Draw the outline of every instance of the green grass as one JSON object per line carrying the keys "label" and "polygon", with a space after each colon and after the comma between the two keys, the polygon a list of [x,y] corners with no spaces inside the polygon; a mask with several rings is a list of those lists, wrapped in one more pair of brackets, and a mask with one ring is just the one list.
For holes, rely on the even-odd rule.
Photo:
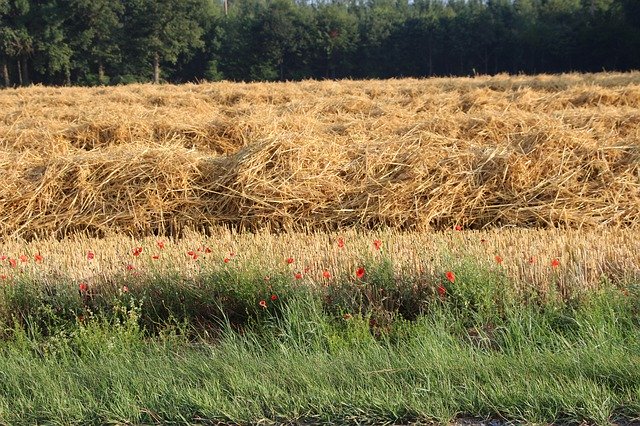
{"label": "green grass", "polygon": [[[515,291],[502,274],[462,262],[458,265],[454,284],[441,277],[424,284],[396,272],[389,262],[370,263],[364,280],[346,277],[327,288],[311,289],[274,273],[266,290],[261,274],[246,271],[219,276],[203,276],[188,284],[168,277],[156,277],[143,283],[127,282],[131,291],[85,297],[63,282],[56,290],[38,288],[37,283],[25,281],[3,289],[4,340],[0,349],[0,422],[7,424],[84,424],[173,422],[177,424],[284,422],[351,424],[422,421],[448,422],[462,416],[501,418],[517,422],[608,423],[618,419],[632,419],[640,413],[640,295],[633,283],[603,285],[602,290],[572,295]],[[256,302],[273,294],[280,296],[264,310]],[[447,294],[440,298],[435,287],[445,285]]]}

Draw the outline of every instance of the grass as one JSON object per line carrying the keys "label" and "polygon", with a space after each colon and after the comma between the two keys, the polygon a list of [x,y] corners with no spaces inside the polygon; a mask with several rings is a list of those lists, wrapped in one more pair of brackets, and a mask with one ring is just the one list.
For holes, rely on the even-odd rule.
{"label": "grass", "polygon": [[[502,271],[467,258],[457,262],[453,283],[443,275],[422,286],[399,273],[393,259],[382,255],[364,264],[366,272],[362,280],[346,272],[328,286],[299,285],[288,270],[254,270],[243,268],[220,275],[202,275],[200,281],[185,283],[171,276],[142,276],[137,288],[100,298],[97,293],[88,298],[69,285],[69,293],[38,292],[36,283],[27,279],[4,287],[5,306],[12,306],[13,323],[5,322],[0,362],[0,423],[58,424],[157,423],[195,424],[281,422],[352,424],[424,421],[450,422],[460,417],[496,418],[529,423],[605,423],[633,419],[640,410],[640,281],[604,282],[587,292],[521,291]],[[438,285],[447,288],[443,297],[437,290]],[[267,309],[256,304],[264,298]]]}

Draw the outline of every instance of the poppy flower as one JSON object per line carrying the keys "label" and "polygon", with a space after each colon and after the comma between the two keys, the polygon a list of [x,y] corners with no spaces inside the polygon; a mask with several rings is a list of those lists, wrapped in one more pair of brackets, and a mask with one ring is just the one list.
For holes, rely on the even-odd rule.
{"label": "poppy flower", "polygon": [[188,251],[187,252],[188,256],[192,257],[197,254],[195,253],[197,252],[192,251],[194,250],[190,250]]}
{"label": "poppy flower", "polygon": [[163,241],[157,241],[157,247],[160,249],[164,249],[165,247],[165,242]]}
{"label": "poppy flower", "polygon": [[153,254],[152,259],[156,260],[160,258],[160,256],[158,255],[154,255]]}
{"label": "poppy flower", "polygon": [[23,254],[24,255],[20,255],[19,257],[22,263],[24,263],[28,262],[28,258],[27,256]]}
{"label": "poppy flower", "polygon": [[228,258],[224,258],[223,262],[225,263],[229,263],[230,261],[230,259]]}
{"label": "poppy flower", "polygon": [[230,252],[229,255],[230,257],[234,257],[236,254],[234,252]]}
{"label": "poppy flower", "polygon": [[267,302],[265,300],[261,300],[260,302],[259,300],[259,306],[266,309],[267,307]]}
{"label": "poppy flower", "polygon": [[206,247],[204,251],[206,254],[209,254],[213,251],[208,247]]}
{"label": "poppy flower", "polygon": [[128,285],[127,287],[125,284],[122,288],[122,292],[124,293],[128,293],[129,291]]}
{"label": "poppy flower", "polygon": [[294,275],[294,276],[296,280],[298,280],[302,278],[302,274],[299,272]]}
{"label": "poppy flower", "polygon": [[133,265],[129,264],[126,266],[126,270],[128,271],[131,271],[135,269],[135,267]]}
{"label": "poppy flower", "polygon": [[17,265],[17,261],[14,259],[9,258],[8,260],[11,267],[15,268]]}
{"label": "poppy flower", "polygon": [[0,275],[0,279],[2,280],[6,280],[7,276],[5,275]]}
{"label": "poppy flower", "polygon": [[7,259],[8,257],[6,255],[2,255],[1,257],[0,255],[0,260],[3,261]]}
{"label": "poppy flower", "polygon": [[483,244],[486,243],[486,239],[483,238],[479,241]]}
{"label": "poppy flower", "polygon": [[462,231],[462,226],[460,225],[455,225],[454,229],[457,231]]}
{"label": "poppy flower", "polygon": [[287,264],[291,264],[294,263],[294,259],[291,257],[290,257],[286,259]]}
{"label": "poppy flower", "polygon": [[497,255],[496,254],[495,259],[496,263],[501,264],[502,264],[503,260],[501,256]]}
{"label": "poppy flower", "polygon": [[365,269],[362,267],[361,267],[356,270],[356,276],[358,279],[362,279],[364,277],[365,273]]}
{"label": "poppy flower", "polygon": [[441,297],[444,297],[446,293],[446,288],[444,286],[440,285],[437,289],[438,292]]}
{"label": "poppy flower", "polygon": [[303,270],[303,272],[306,274],[310,272],[311,268],[307,266],[307,268],[306,266]]}
{"label": "poppy flower", "polygon": [[556,258],[554,258],[551,263],[551,265],[553,268],[557,268],[560,264],[560,261]]}
{"label": "poppy flower", "polygon": [[339,248],[344,248],[345,245],[344,240],[341,236],[340,238],[338,238],[337,244]]}
{"label": "poppy flower", "polygon": [[377,239],[373,241],[374,248],[377,250],[380,250],[382,244],[381,240]]}
{"label": "poppy flower", "polygon": [[456,278],[454,272],[450,271],[447,271],[445,275],[448,281],[451,281],[449,282],[454,283]]}
{"label": "poppy flower", "polygon": [[535,256],[531,256],[529,259],[529,263],[532,264],[533,264],[537,261],[536,260]]}
{"label": "poppy flower", "polygon": [[35,262],[42,262],[43,260],[43,256],[39,253],[38,253],[34,255],[34,258]]}
{"label": "poppy flower", "polygon": [[85,292],[88,290],[88,286],[85,282],[79,284],[79,288],[80,292],[84,293]]}
{"label": "poppy flower", "polygon": [[87,259],[89,260],[93,260],[95,256],[94,252],[90,251],[88,252],[87,253]]}
{"label": "poppy flower", "polygon": [[274,301],[278,300],[278,296],[274,294],[272,295],[271,295],[270,299],[272,300],[270,301]]}
{"label": "poppy flower", "polygon": [[133,253],[132,254],[137,257],[138,256],[142,253],[143,249],[142,247],[137,247],[133,249]]}
{"label": "poppy flower", "polygon": [[331,277],[331,275],[329,271],[328,270],[324,270],[323,273],[323,277],[326,279],[330,279]]}

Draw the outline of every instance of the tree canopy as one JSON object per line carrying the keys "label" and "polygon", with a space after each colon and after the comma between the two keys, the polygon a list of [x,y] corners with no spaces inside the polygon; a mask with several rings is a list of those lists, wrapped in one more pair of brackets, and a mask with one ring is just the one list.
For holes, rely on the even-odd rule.
{"label": "tree canopy", "polygon": [[520,73],[619,70],[640,69],[640,0],[228,0],[226,10],[222,0],[0,0],[0,87],[37,83],[63,85],[89,85],[152,81],[182,82],[204,80],[293,80],[309,78],[371,78]]}

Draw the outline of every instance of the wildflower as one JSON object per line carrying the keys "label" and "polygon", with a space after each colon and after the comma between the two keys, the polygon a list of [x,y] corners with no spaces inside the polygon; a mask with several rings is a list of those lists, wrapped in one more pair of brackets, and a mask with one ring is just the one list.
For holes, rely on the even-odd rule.
{"label": "wildflower", "polygon": [[83,282],[79,284],[79,288],[80,292],[84,293],[85,292],[88,290],[88,285],[85,283]]}
{"label": "wildflower", "polygon": [[229,263],[230,261],[230,259],[228,258],[224,258],[223,262],[225,263]]}
{"label": "wildflower", "polygon": [[308,266],[304,268],[303,271],[305,274],[309,273],[311,269],[310,270],[310,266],[309,268]]}
{"label": "wildflower", "polygon": [[265,300],[261,300],[259,303],[259,306],[265,309],[267,308],[267,302]]}
{"label": "wildflower", "polygon": [[338,241],[337,244],[339,248],[344,248],[345,245],[344,240],[341,236],[339,239],[338,237]]}
{"label": "wildflower", "polygon": [[9,258],[8,260],[11,267],[15,268],[17,265],[17,261],[14,259]]}
{"label": "wildflower", "polygon": [[296,280],[298,280],[302,278],[302,274],[300,272],[296,272],[294,276]]}
{"label": "wildflower", "polygon": [[441,297],[444,297],[446,293],[446,288],[444,286],[440,285],[437,289],[438,292]]}
{"label": "wildflower", "polygon": [[329,271],[328,270],[324,270],[323,273],[323,277],[326,279],[330,279],[331,277],[331,275]]}
{"label": "wildflower", "polygon": [[529,263],[532,264],[533,264],[537,261],[536,260],[535,256],[531,256],[529,259]]}
{"label": "wildflower", "polygon": [[5,275],[0,275],[0,279],[2,280],[6,280],[7,278],[7,276]]}
{"label": "wildflower", "polygon": [[356,276],[358,279],[362,279],[364,277],[365,273],[365,269],[362,267],[361,267],[356,270]]}
{"label": "wildflower", "polygon": [[374,248],[377,250],[380,250],[381,248],[382,243],[381,240],[377,239],[373,241]]}
{"label": "wildflower", "polygon": [[483,244],[485,244],[487,240],[483,238],[481,238],[480,242]]}
{"label": "wildflower", "polygon": [[87,254],[87,259],[89,260],[93,260],[95,256],[94,252],[90,251],[88,251]]}
{"label": "wildflower", "polygon": [[27,256],[23,254],[24,255],[20,255],[19,257],[22,263],[24,263],[28,262],[28,258]]}
{"label": "wildflower", "polygon": [[34,258],[35,262],[42,262],[43,260],[43,256],[39,253],[38,253],[34,255]]}
{"label": "wildflower", "polygon": [[157,247],[160,249],[164,249],[165,247],[165,242],[163,241],[157,241]]}
{"label": "wildflower", "polygon": [[290,257],[286,259],[287,264],[291,264],[294,263],[294,259],[291,257]]}
{"label": "wildflower", "polygon": [[272,294],[270,298],[272,300],[270,301],[274,301],[278,300],[278,296],[274,294]]}
{"label": "wildflower", "polygon": [[229,255],[229,257],[235,257],[236,254],[234,252],[230,252]]}
{"label": "wildflower", "polygon": [[207,254],[209,254],[213,251],[208,247],[207,246],[204,250],[204,252]]}
{"label": "wildflower", "polygon": [[495,259],[496,263],[501,264],[502,264],[503,260],[501,256],[497,255],[496,254]]}
{"label": "wildflower", "polygon": [[129,264],[126,266],[126,270],[128,271],[131,271],[135,269],[135,267],[133,265]]}
{"label": "wildflower", "polygon": [[460,225],[455,225],[454,229],[456,230],[454,231],[462,231],[462,226]]}
{"label": "wildflower", "polygon": [[3,261],[7,259],[8,257],[6,255],[2,255],[1,257],[0,255],[0,260]]}
{"label": "wildflower", "polygon": [[128,293],[129,291],[128,285],[127,287],[125,284],[122,288],[122,292],[124,293]]}
{"label": "wildflower", "polygon": [[449,282],[454,283],[456,278],[454,272],[450,271],[447,271],[445,275],[448,281],[451,281]]}
{"label": "wildflower", "polygon": [[142,253],[143,249],[142,247],[135,247],[132,254],[137,257],[138,256]]}
{"label": "wildflower", "polygon": [[154,255],[153,254],[152,259],[156,260],[160,258],[160,256],[158,255]]}
{"label": "wildflower", "polygon": [[556,258],[554,258],[551,263],[551,265],[553,268],[557,268],[560,264],[560,261]]}

